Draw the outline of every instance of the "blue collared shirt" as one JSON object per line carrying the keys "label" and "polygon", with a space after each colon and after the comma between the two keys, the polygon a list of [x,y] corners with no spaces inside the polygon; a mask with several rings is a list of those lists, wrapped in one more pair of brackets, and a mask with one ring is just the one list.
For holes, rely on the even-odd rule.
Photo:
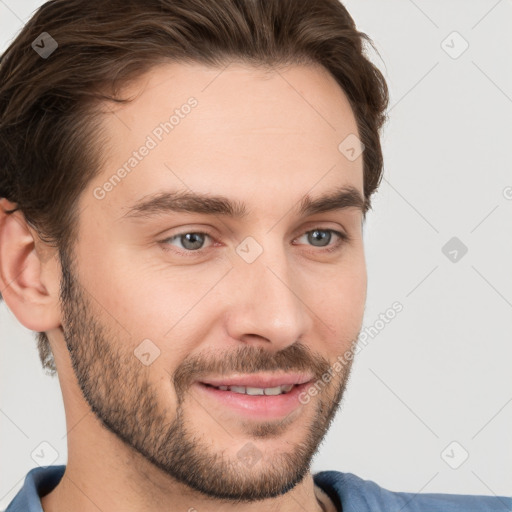
{"label": "blue collared shirt", "polygon": [[[314,482],[329,496],[339,511],[348,512],[512,512],[512,497],[482,496],[446,494],[436,493],[419,493],[395,492],[384,489],[372,481],[362,479],[353,474],[336,471],[321,471],[313,475]],[[7,508],[5,512],[43,512],[40,498],[50,492],[60,481],[65,470],[66,466],[60,466],[37,467],[30,470],[25,479],[24,484]]]}

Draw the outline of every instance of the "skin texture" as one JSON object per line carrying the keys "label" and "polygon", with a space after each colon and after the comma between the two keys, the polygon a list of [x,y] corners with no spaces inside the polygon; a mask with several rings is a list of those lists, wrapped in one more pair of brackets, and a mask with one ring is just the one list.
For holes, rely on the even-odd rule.
{"label": "skin texture", "polygon": [[[265,372],[310,371],[319,379],[358,337],[363,317],[367,283],[360,209],[352,208],[301,217],[296,211],[303,196],[317,197],[349,184],[363,194],[362,156],[351,162],[338,151],[339,142],[358,129],[347,99],[333,78],[322,67],[307,65],[265,71],[235,62],[223,69],[194,64],[169,63],[153,69],[123,93],[136,99],[127,105],[107,107],[104,121],[106,164],[80,197],[79,238],[70,261],[44,245],[18,212],[6,217],[0,208],[0,282],[7,305],[25,327],[48,334],[55,357],[66,413],[68,452],[67,469],[59,485],[41,501],[45,512],[140,511],[178,510],[217,511],[335,511],[332,501],[313,484],[310,463],[338,409],[351,370],[347,363],[318,394],[284,418],[264,422],[251,419],[217,403],[192,384],[200,377]],[[245,204],[250,214],[244,219],[184,212],[134,219],[125,216],[128,207],[143,197],[167,189],[219,195]],[[139,149],[151,132],[192,96],[198,104],[101,200],[95,192]],[[343,231],[351,238],[329,254],[323,246],[336,247],[337,235],[323,243],[306,234],[314,229]],[[250,235],[263,250],[256,260],[249,264],[235,250]],[[158,357],[147,366],[133,354],[144,339],[159,349]],[[176,234],[207,233],[191,250],[192,244]],[[253,466],[239,456],[249,449],[260,458]],[[0,203],[4,208],[12,205],[4,199]]]}

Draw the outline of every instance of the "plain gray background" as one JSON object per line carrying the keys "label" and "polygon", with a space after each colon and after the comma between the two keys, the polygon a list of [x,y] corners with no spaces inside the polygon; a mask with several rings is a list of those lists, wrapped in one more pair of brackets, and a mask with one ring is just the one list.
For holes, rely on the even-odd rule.
{"label": "plain gray background", "polygon": [[[512,380],[510,376],[512,349],[512,155],[512,1],[351,0],[344,2],[360,29],[373,38],[381,58],[371,51],[372,59],[384,72],[391,92],[390,118],[383,135],[385,176],[364,229],[369,285],[363,332],[369,335],[356,359],[344,402],[312,466],[314,472],[327,469],[351,472],[395,491],[512,495]],[[19,489],[28,470],[36,465],[30,454],[45,440],[60,453],[55,464],[66,464],[66,425],[58,380],[45,375],[39,362],[34,335],[19,324],[3,302],[0,308],[1,357],[0,362],[0,509],[4,509]],[[4,49],[42,1],[0,0],[0,50]],[[377,320],[398,300],[404,307],[387,325]],[[468,248],[462,256],[461,244]]]}

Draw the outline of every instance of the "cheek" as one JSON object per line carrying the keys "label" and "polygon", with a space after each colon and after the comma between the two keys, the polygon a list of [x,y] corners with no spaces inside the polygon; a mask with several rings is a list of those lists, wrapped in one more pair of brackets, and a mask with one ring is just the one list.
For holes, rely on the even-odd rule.
{"label": "cheek", "polygon": [[367,279],[366,267],[363,259],[359,264],[341,265],[331,271],[321,280],[309,286],[310,292],[306,293],[307,303],[318,317],[318,328],[323,325],[322,329],[327,337],[332,342],[339,341],[345,346],[356,338],[362,324],[366,299]]}
{"label": "cheek", "polygon": [[[152,373],[166,378],[196,347],[201,340],[207,339],[219,312],[215,294],[211,292],[212,287],[226,271],[225,267],[193,272],[193,266],[172,271],[168,268],[155,268],[151,265],[137,267],[125,265],[124,269],[120,266],[104,278],[108,281],[102,284],[106,294],[105,301],[110,302],[112,315],[116,321],[106,318],[121,334],[130,333],[127,350],[134,350],[145,340],[150,339],[160,352],[158,357],[152,365]],[[119,328],[120,323],[125,329]]]}

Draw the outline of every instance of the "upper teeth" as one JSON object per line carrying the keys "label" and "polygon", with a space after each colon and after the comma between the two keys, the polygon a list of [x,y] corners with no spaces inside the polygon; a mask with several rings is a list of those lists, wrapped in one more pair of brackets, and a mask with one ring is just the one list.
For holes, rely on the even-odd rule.
{"label": "upper teeth", "polygon": [[233,392],[251,395],[277,395],[288,392],[292,389],[294,385],[290,384],[291,385],[286,385],[269,388],[257,388],[253,387],[233,386],[214,386],[221,390],[229,390]]}

